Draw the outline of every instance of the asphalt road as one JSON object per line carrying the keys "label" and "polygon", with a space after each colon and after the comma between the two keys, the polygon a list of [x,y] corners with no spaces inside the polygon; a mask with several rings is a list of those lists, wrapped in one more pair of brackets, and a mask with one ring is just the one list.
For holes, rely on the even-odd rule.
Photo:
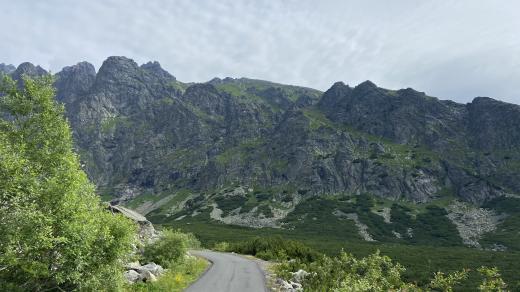
{"label": "asphalt road", "polygon": [[251,292],[264,292],[268,291],[265,285],[265,277],[263,272],[255,261],[233,254],[208,251],[191,251],[191,254],[203,257],[213,262],[209,269],[202,277],[185,290],[187,292]]}

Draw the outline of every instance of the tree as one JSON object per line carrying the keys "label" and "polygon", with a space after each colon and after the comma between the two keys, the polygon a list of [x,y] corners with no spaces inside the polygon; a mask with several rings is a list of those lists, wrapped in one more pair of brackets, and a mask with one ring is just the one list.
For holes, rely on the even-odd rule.
{"label": "tree", "polygon": [[93,290],[101,288],[108,290],[117,289],[122,282],[122,259],[130,253],[135,231],[133,223],[119,215],[115,215],[105,210],[86,175],[81,169],[78,157],[73,151],[71,130],[64,116],[64,108],[54,100],[53,77],[46,76],[35,79],[23,77],[23,86],[18,86],[10,77],[4,77],[0,89],[0,290],[28,290],[32,291],[55,290]]}

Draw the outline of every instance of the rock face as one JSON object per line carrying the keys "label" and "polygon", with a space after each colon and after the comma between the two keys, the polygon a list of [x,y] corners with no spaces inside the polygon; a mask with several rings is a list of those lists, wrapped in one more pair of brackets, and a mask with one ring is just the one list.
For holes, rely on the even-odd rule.
{"label": "rock face", "polygon": [[[366,193],[392,200],[404,199],[414,202],[427,202],[443,196],[450,196],[478,205],[498,196],[520,193],[520,106],[480,97],[467,104],[440,100],[409,88],[395,91],[378,87],[368,80],[352,88],[339,81],[324,93],[312,89],[249,79],[216,78],[206,83],[188,84],[180,82],[155,62],[139,65],[126,57],[109,57],[96,72],[93,66],[85,62],[64,69],[56,75],[57,98],[65,104],[67,116],[72,126],[77,149],[89,176],[97,185],[100,193],[112,196],[117,204],[133,203],[158,216],[179,214],[175,217],[195,214],[196,208],[205,202],[211,207],[221,190],[243,186],[254,188],[253,192],[229,200],[240,203],[228,211],[218,203],[218,208],[236,218],[252,218],[241,214],[257,214],[259,218],[269,217],[271,213],[290,209],[295,204],[314,196],[339,193],[357,194]],[[45,70],[25,62],[9,74],[17,79],[23,74],[34,76],[45,74]],[[273,199],[287,203],[287,207],[271,206]],[[187,189],[190,195],[179,198]],[[253,201],[247,196],[257,196]]]}

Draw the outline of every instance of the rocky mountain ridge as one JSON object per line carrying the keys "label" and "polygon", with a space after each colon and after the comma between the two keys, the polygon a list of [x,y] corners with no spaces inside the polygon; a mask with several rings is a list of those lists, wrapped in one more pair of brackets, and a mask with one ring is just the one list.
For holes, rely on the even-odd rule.
{"label": "rocky mountain ridge", "polygon": [[[520,106],[478,96],[470,103],[464,104],[438,99],[412,89],[387,90],[367,81],[353,87],[338,82],[325,92],[307,88],[249,79],[217,78],[205,83],[182,83],[155,62],[139,65],[126,57],[109,57],[96,73],[94,66],[86,62],[67,67],[55,75],[58,100],[64,103],[80,156],[90,177],[97,185],[101,195],[155,216],[172,216],[176,218],[200,213],[208,207],[219,211],[220,220],[227,223],[248,225],[257,218],[266,218],[264,226],[283,226],[283,220],[301,204],[314,197],[369,194],[385,200],[427,203],[448,198],[480,206],[497,198],[520,194]],[[15,69],[1,65],[0,70],[18,80],[24,74],[35,76],[47,73],[40,67],[25,62]]]}

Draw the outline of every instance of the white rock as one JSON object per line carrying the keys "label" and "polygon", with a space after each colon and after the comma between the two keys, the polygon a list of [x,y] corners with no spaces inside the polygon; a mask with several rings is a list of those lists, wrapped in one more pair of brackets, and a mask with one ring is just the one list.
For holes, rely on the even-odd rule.
{"label": "white rock", "polygon": [[293,272],[292,274],[293,276],[293,280],[298,283],[301,283],[304,279],[309,273],[304,270],[301,269],[296,272]]}
{"label": "white rock", "polygon": [[147,270],[143,270],[142,272],[141,270],[140,276],[144,282],[153,282],[157,281],[157,279],[154,274]]}
{"label": "white rock", "polygon": [[124,274],[125,279],[130,283],[134,283],[141,280],[142,279],[140,274],[134,270],[127,270],[129,271],[125,271]]}
{"label": "white rock", "polygon": [[141,268],[141,266],[139,262],[137,261],[133,262],[131,262],[126,264],[125,267],[125,269],[130,270],[137,270]]}
{"label": "white rock", "polygon": [[154,276],[158,276],[162,274],[164,271],[164,269],[160,265],[153,263],[148,263],[148,264],[141,266],[139,269],[140,272],[144,271],[148,271],[154,275]]}

